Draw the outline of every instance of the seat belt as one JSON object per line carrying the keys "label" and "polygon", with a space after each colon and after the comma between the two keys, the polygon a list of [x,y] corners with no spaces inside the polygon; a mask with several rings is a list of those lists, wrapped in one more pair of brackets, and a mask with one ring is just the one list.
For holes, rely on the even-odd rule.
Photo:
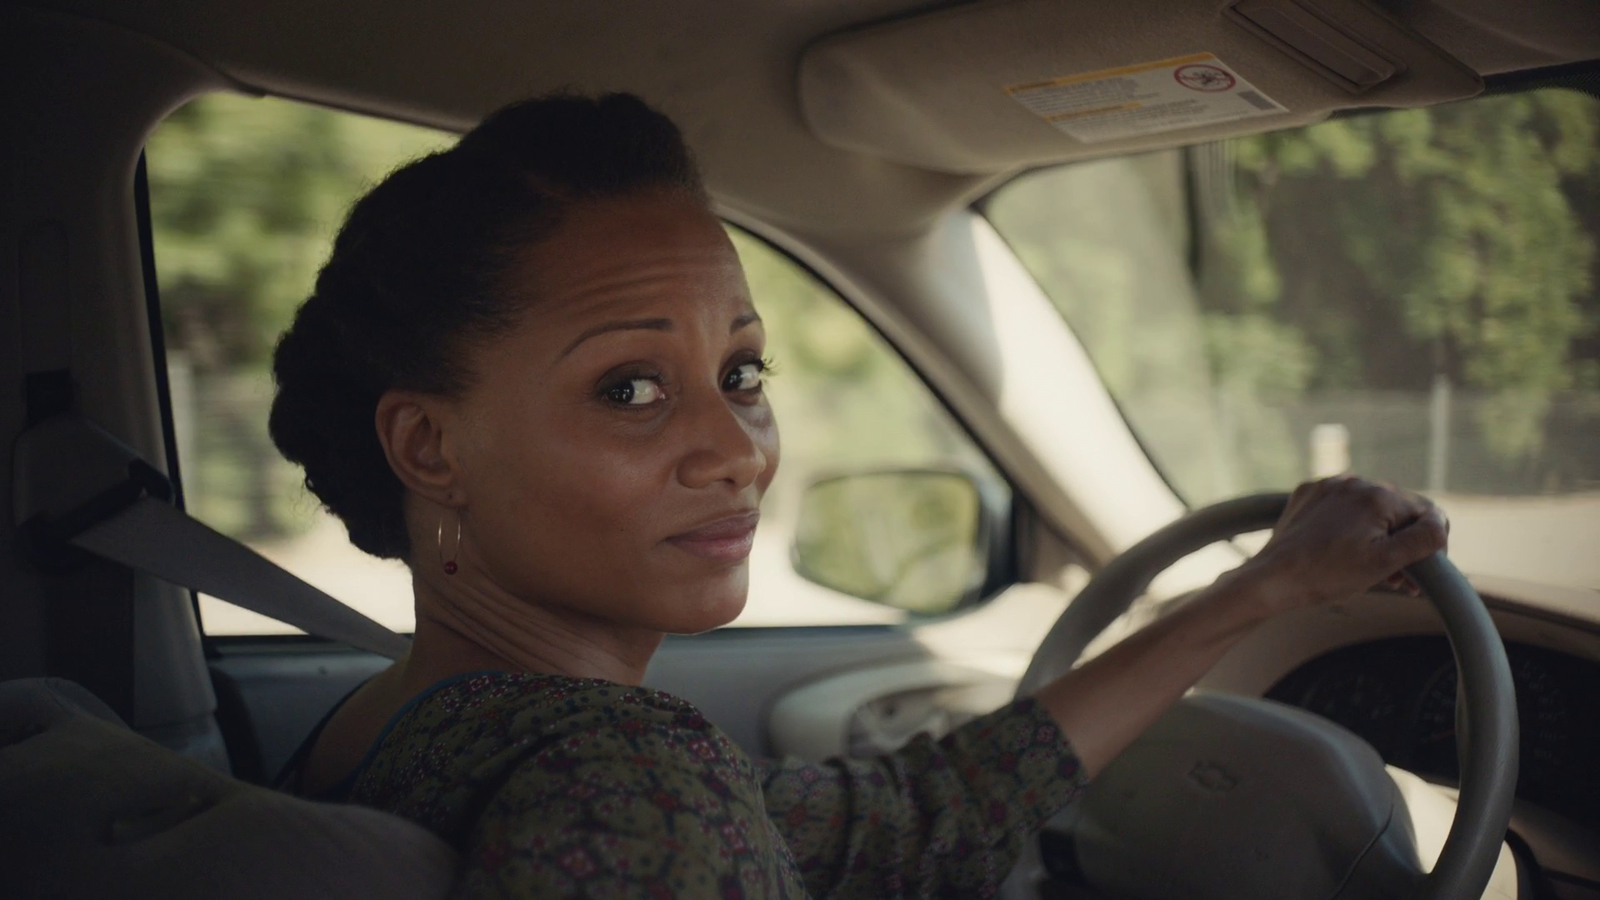
{"label": "seat belt", "polygon": [[171,505],[171,482],[138,454],[81,415],[65,411],[31,427],[18,438],[14,458],[13,510],[24,555],[45,571],[60,573],[73,569],[90,553],[297,627],[311,635],[340,642],[393,659],[407,652],[411,642],[282,568],[245,545],[205,525]]}

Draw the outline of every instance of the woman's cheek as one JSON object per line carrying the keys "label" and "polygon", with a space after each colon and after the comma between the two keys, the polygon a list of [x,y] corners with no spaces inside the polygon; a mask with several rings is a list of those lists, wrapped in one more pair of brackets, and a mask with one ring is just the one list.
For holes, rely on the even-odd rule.
{"label": "woman's cheek", "polygon": [[776,474],[781,456],[781,441],[776,418],[767,400],[763,398],[759,406],[760,417],[755,424],[755,440],[765,459],[766,465],[757,482],[760,491],[763,495]]}

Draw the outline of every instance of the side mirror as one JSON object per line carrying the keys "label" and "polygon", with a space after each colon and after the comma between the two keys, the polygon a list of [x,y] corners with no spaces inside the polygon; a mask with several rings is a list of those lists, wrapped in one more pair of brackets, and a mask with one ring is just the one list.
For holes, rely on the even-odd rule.
{"label": "side mirror", "polygon": [[792,554],[796,571],[811,582],[866,600],[923,615],[939,615],[953,610],[982,590],[990,570],[992,537],[1000,531],[997,518],[974,479],[962,472],[941,470],[888,470],[831,476],[812,482],[802,497]]}

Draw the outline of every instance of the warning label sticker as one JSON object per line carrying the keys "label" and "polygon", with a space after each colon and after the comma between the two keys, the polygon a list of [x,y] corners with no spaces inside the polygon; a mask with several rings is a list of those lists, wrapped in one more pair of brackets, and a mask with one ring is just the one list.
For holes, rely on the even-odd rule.
{"label": "warning label sticker", "polygon": [[1288,111],[1247,82],[1212,53],[1199,54],[1006,87],[1004,92],[1069,136],[1088,144],[1236,120],[1282,113]]}

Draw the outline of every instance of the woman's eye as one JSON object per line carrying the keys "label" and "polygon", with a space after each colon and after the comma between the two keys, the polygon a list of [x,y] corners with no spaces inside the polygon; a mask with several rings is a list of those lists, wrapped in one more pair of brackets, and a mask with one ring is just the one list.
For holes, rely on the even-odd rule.
{"label": "woman's eye", "polygon": [[729,391],[748,391],[760,388],[762,384],[765,364],[761,362],[749,362],[736,367],[729,372],[724,381],[723,388]]}
{"label": "woman's eye", "polygon": [[648,405],[660,401],[665,396],[660,384],[651,378],[634,378],[619,383],[607,389],[604,394],[608,400],[619,405],[640,406]]}

